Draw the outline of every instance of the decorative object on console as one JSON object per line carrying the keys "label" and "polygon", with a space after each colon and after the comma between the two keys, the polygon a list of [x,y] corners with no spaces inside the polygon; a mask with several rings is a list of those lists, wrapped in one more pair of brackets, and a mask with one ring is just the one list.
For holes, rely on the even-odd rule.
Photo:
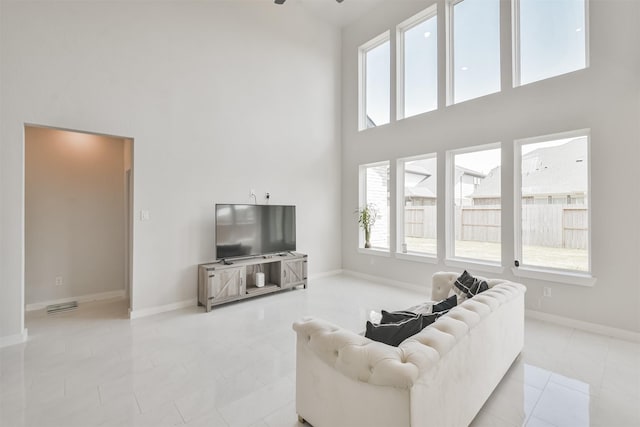
{"label": "decorative object on console", "polygon": [[378,215],[378,210],[375,204],[370,203],[356,211],[358,214],[358,222],[360,226],[364,231],[365,239],[364,248],[371,248],[371,244],[370,240],[371,234],[371,230],[377,219]]}
{"label": "decorative object on console", "polygon": [[265,283],[265,274],[262,272],[259,272],[255,273],[255,286],[259,288],[264,287]]}

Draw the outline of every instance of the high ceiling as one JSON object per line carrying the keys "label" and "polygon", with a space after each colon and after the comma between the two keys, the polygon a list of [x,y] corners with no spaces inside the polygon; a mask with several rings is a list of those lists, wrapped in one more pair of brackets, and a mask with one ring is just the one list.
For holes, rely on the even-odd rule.
{"label": "high ceiling", "polygon": [[341,3],[336,2],[336,0],[287,0],[286,4],[279,7],[286,6],[287,3],[297,2],[322,19],[340,27],[347,25],[365,14],[384,0],[345,0]]}

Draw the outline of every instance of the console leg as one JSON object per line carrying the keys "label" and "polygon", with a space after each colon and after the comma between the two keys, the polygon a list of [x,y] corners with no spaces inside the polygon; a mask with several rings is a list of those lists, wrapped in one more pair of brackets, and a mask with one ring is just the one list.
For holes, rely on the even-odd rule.
{"label": "console leg", "polygon": [[306,423],[305,422],[305,419],[299,415],[298,416],[298,422],[302,424]]}

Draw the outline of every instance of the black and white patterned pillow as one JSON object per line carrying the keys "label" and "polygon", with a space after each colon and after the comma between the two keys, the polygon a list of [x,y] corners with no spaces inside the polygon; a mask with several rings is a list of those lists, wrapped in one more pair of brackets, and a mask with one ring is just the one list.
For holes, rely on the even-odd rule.
{"label": "black and white patterned pillow", "polygon": [[474,296],[489,289],[487,282],[483,280],[474,277],[465,270],[456,280],[454,283],[453,291],[462,299],[472,298]]}
{"label": "black and white patterned pillow", "polygon": [[421,315],[415,315],[415,316],[398,323],[382,324],[376,325],[368,321],[367,320],[366,327],[365,337],[380,342],[397,347],[400,343],[409,337],[414,335],[422,330],[422,319]]}
{"label": "black and white patterned pillow", "polygon": [[456,306],[458,301],[457,295],[453,295],[433,305],[432,309],[432,313],[441,313],[443,314],[447,312],[452,308]]}
{"label": "black and white patterned pillow", "polygon": [[420,314],[408,311],[402,311],[388,312],[382,309],[382,313],[380,324],[384,324],[397,323],[414,317],[417,315],[421,316],[422,322],[421,328],[424,328],[429,325],[433,323],[443,313],[427,314]]}

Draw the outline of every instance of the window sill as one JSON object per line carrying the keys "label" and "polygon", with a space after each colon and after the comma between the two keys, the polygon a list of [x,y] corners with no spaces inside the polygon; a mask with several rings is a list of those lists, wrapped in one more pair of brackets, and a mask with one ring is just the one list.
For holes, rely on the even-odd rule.
{"label": "window sill", "polygon": [[582,286],[591,287],[595,285],[597,279],[587,273],[560,272],[521,266],[522,267],[511,267],[512,272],[515,276],[552,282]]}
{"label": "window sill", "polygon": [[409,252],[407,253],[402,253],[398,252],[394,254],[396,258],[410,261],[428,263],[433,264],[437,264],[439,261],[437,257],[433,255],[414,253]]}
{"label": "window sill", "polygon": [[360,248],[359,246],[358,251],[359,253],[378,256],[386,257],[390,257],[391,255],[388,249],[370,248]]}
{"label": "window sill", "polygon": [[502,274],[505,268],[498,264],[473,260],[469,260],[458,258],[453,259],[445,259],[444,263],[446,266],[469,269],[497,274]]}

